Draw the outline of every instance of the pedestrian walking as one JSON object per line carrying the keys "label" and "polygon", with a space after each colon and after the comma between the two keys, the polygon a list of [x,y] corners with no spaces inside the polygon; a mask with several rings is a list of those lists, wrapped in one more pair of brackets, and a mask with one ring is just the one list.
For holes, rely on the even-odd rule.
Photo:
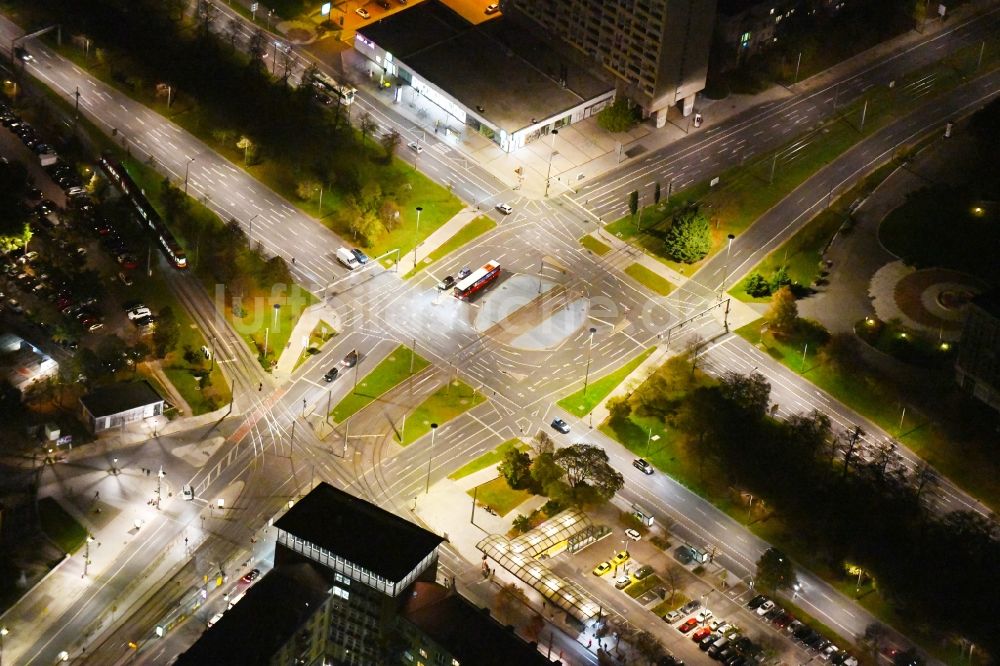
{"label": "pedestrian walking", "polygon": [[259,386],[258,390],[261,391],[263,386],[262,381],[260,384],[259,382]]}

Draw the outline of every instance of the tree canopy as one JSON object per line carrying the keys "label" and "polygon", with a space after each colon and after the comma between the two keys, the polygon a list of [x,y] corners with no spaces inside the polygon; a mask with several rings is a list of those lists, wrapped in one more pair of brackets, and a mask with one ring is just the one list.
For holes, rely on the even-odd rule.
{"label": "tree canopy", "polygon": [[693,263],[705,257],[711,249],[711,236],[708,218],[693,207],[683,210],[674,216],[673,222],[664,239],[664,245],[668,254],[677,261],[684,263]]}

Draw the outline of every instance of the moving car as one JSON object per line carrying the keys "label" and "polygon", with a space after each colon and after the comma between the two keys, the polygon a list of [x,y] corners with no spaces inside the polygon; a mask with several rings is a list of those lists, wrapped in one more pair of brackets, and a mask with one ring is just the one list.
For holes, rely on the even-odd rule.
{"label": "moving car", "polygon": [[182,488],[182,496],[185,501],[190,501],[194,499],[194,492],[192,486],[189,484],[185,484]]}
{"label": "moving car", "polygon": [[597,576],[602,576],[608,573],[612,568],[611,564],[606,561],[600,563],[594,568],[592,573]]}
{"label": "moving car", "polygon": [[422,153],[423,149],[418,143],[414,141],[407,144],[407,147],[414,152],[418,154]]}
{"label": "moving car", "polygon": [[338,377],[339,373],[339,369],[336,367],[334,367],[325,374],[323,378],[327,383],[334,381]]}
{"label": "moving car", "polygon": [[242,581],[247,583],[251,583],[259,577],[260,573],[259,569],[255,568],[249,572],[242,577]]}
{"label": "moving car", "polygon": [[551,427],[564,434],[568,434],[570,431],[570,427],[564,420],[560,418],[556,418],[550,423]]}
{"label": "moving car", "polygon": [[454,287],[456,281],[454,277],[449,275],[437,284],[437,289],[440,290],[445,291]]}
{"label": "moving car", "polygon": [[641,534],[636,530],[631,528],[625,529],[625,534],[628,538],[632,540],[637,541],[641,539]]}
{"label": "moving car", "polygon": [[468,267],[464,267],[458,271],[456,279],[461,280],[467,277],[471,274],[472,270]]}
{"label": "moving car", "polygon": [[493,3],[488,5],[485,9],[485,15],[491,15],[497,13],[500,9],[498,3]]}
{"label": "moving car", "polygon": [[343,360],[343,361],[347,368],[353,367],[357,364],[358,360],[358,353],[355,349],[346,355]]}
{"label": "moving car", "polygon": [[641,471],[645,474],[652,475],[654,471],[653,466],[649,462],[642,458],[638,458],[633,461],[633,466]]}
{"label": "moving car", "polygon": [[503,214],[507,215],[511,214],[513,209],[510,205],[505,203],[501,203],[496,205],[496,209]]}
{"label": "moving car", "polygon": [[364,7],[360,7],[355,10],[355,13],[361,17],[361,18],[366,20],[370,18],[370,14]]}

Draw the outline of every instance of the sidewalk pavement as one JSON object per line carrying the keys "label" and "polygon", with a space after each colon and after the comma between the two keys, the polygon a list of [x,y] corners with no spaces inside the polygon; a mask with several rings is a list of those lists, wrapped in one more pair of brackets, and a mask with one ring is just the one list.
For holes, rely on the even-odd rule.
{"label": "sidewalk pavement", "polygon": [[[418,266],[425,267],[429,265],[428,255],[448,241],[466,225],[476,218],[485,214],[476,207],[466,206],[422,241],[417,248]],[[398,267],[401,275],[406,275],[414,266],[414,256],[412,250],[400,258]]]}
{"label": "sidewalk pavement", "polygon": [[281,382],[291,377],[295,370],[295,365],[308,344],[310,334],[321,320],[329,322],[337,318],[335,314],[324,301],[307,307],[300,316],[288,339],[286,347],[282,350],[276,365],[272,371],[272,375],[277,382]]}

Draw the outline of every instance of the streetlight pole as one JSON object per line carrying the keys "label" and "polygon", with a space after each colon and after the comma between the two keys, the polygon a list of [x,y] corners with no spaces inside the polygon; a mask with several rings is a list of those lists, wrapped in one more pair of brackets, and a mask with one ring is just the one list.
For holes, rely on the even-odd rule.
{"label": "streetlight pole", "polygon": [[2,626],[4,627],[0,627],[0,665],[2,665],[3,648],[3,644],[4,638],[9,632],[6,626]]}
{"label": "streetlight pole", "polygon": [[[90,545],[93,541],[93,537],[88,534],[85,544],[85,553],[84,568],[83,573],[81,577],[86,577],[88,571],[88,567],[90,562],[89,555],[89,551]],[[4,629],[0,629],[0,636],[6,631],[5,627]],[[2,662],[2,657],[0,657],[0,662]]]}
{"label": "streetlight pole", "polygon": [[191,163],[195,162],[195,157],[190,157],[186,163],[185,168],[184,187],[184,191],[185,197],[188,193],[189,169]]}
{"label": "streetlight pole", "polygon": [[431,433],[432,435],[428,458],[428,463],[425,487],[425,494],[429,494],[429,483],[434,446],[436,431],[438,427],[438,423],[431,423]]}
{"label": "streetlight pole", "polygon": [[211,340],[212,340],[211,356],[210,363],[210,372],[214,371],[215,361],[215,354],[216,356],[215,345],[216,337],[213,333]]}
{"label": "streetlight pole", "polygon": [[596,327],[591,327],[589,330],[589,337],[587,361],[586,367],[584,391],[584,397],[586,397],[589,381],[589,373],[591,362],[591,357],[593,338],[596,331]]}
{"label": "streetlight pole", "polygon": [[728,238],[726,258],[723,280],[720,284],[718,299],[721,301],[729,275],[729,265],[732,243],[735,237],[733,234],[729,234],[727,238]]}
{"label": "streetlight pole", "polygon": [[558,134],[558,130],[554,129],[550,133],[552,138],[550,155],[549,157],[544,196],[548,196],[553,158],[555,153],[554,146],[555,142],[555,138]]}
{"label": "streetlight pole", "polygon": [[419,243],[419,229],[420,217],[422,210],[423,210],[421,206],[416,206],[416,215],[417,213],[415,232],[413,254],[413,269],[416,269],[417,265],[417,247]]}
{"label": "streetlight pole", "polygon": [[247,231],[248,239],[248,249],[251,249],[252,241],[252,224],[254,219],[259,216],[259,213],[255,213],[250,219],[248,223],[248,233]]}

